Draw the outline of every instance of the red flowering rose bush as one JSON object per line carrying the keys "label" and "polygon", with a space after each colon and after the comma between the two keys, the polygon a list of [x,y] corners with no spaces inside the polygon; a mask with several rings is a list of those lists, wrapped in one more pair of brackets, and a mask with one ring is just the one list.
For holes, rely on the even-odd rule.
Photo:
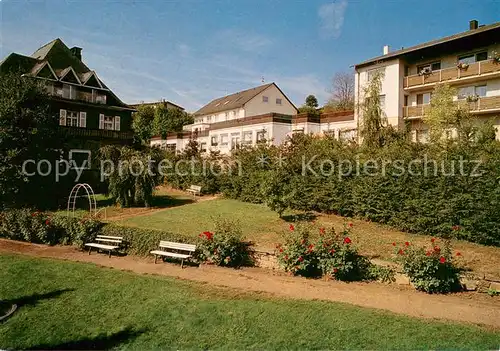
{"label": "red flowering rose bush", "polygon": [[345,226],[341,232],[337,233],[334,228],[329,229],[319,228],[319,234],[316,239],[312,240],[310,234],[313,227],[307,226],[300,225],[296,226],[290,226],[290,230],[284,235],[284,243],[276,246],[276,255],[279,265],[286,271],[296,275],[309,276],[326,276],[334,279],[346,281],[364,280],[367,279],[372,280],[381,278],[382,276],[390,278],[382,280],[392,280],[391,277],[392,272],[387,272],[383,269],[373,269],[375,266],[371,264],[367,258],[359,254],[350,237],[352,225]]}
{"label": "red flowering rose bush", "polygon": [[284,237],[284,244],[278,244],[275,251],[278,263],[285,271],[295,275],[308,276],[319,276],[321,272],[318,267],[317,260],[317,256],[314,243],[310,242],[310,229],[308,226],[298,225],[299,226],[290,225],[288,230]]}
{"label": "red flowering rose bush", "polygon": [[199,237],[196,254],[197,260],[201,262],[213,263],[219,266],[240,267],[251,263],[250,254],[248,248],[248,244],[242,240],[242,233],[238,224],[235,221],[218,219],[215,223],[215,232],[206,231],[202,232]]}
{"label": "red flowering rose bush", "polygon": [[403,272],[406,273],[417,290],[424,291],[428,293],[446,293],[460,290],[461,286],[459,281],[460,273],[463,269],[457,259],[462,255],[458,252],[453,255],[449,240],[444,240],[442,247],[437,243],[435,239],[431,239],[431,245],[425,247],[415,246],[408,242],[401,246],[395,248],[397,259],[402,265]]}

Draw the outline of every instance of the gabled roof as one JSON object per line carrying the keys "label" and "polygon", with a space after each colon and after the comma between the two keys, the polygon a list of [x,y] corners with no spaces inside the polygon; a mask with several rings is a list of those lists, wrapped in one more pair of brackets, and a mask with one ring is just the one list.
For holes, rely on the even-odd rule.
{"label": "gabled roof", "polygon": [[[54,79],[72,84],[83,85],[93,79],[94,76],[96,81],[94,85],[88,85],[97,88],[108,90],[114,106],[120,106],[129,109],[128,105],[122,102],[97,76],[94,71],[91,71],[63,42],[58,38],[38,48],[31,56],[28,56],[12,53],[5,58],[0,64],[0,72],[18,72],[30,76],[41,78],[47,78],[55,74]],[[73,77],[64,81],[65,77]],[[38,75],[44,70],[43,76]],[[50,68],[50,74],[45,68]]]}
{"label": "gabled roof", "polygon": [[212,101],[194,113],[194,115],[204,115],[233,109],[243,107],[246,103],[265,90],[273,85],[277,87],[275,83],[270,83],[242,91],[236,93],[212,100]]}
{"label": "gabled roof", "polygon": [[449,43],[449,42],[473,36],[490,31],[495,30],[500,30],[500,22],[499,22],[488,25],[480,26],[479,28],[463,32],[449,36],[427,42],[403,49],[394,51],[389,53],[385,55],[379,56],[355,65],[357,67],[363,66],[383,60],[394,58],[417,51],[423,49],[429,48],[437,45]]}

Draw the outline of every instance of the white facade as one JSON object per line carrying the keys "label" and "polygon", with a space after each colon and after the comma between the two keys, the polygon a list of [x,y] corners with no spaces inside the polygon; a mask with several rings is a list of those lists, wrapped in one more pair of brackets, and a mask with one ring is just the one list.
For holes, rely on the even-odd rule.
{"label": "white facade", "polygon": [[[409,120],[415,140],[425,140],[428,133],[427,128],[422,121],[426,109],[430,102],[431,95],[436,85],[445,82],[456,88],[458,93],[454,100],[465,99],[468,95],[478,99],[470,106],[472,112],[478,116],[478,122],[488,118],[492,118],[497,128],[497,139],[500,139],[500,122],[498,117],[500,113],[500,64],[493,62],[500,52],[500,45],[495,37],[500,29],[500,23],[482,28],[474,29],[464,33],[464,36],[482,34],[481,44],[476,47],[469,47],[465,51],[457,38],[449,38],[447,49],[440,48],[437,44],[427,46],[423,44],[415,49],[401,50],[401,54],[390,52],[378,58],[356,66],[355,79],[355,118],[359,125],[362,121],[362,112],[359,104],[363,102],[364,96],[364,89],[368,84],[370,76],[376,71],[381,72],[381,106],[389,124],[402,129]],[[488,45],[483,44],[489,40],[484,34],[487,30],[491,31],[491,40]],[[457,63],[464,63],[466,67],[458,67]],[[419,60],[415,57],[424,57]]]}

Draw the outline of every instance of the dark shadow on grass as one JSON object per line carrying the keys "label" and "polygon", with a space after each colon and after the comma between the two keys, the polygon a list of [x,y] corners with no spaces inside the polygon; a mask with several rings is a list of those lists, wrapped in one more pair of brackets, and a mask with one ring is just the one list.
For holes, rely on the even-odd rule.
{"label": "dark shadow on grass", "polygon": [[304,213],[288,215],[284,215],[281,217],[284,221],[289,222],[299,222],[303,221],[310,222],[316,220],[317,216],[317,215],[311,212],[306,212]]}
{"label": "dark shadow on grass", "polygon": [[121,331],[113,333],[109,335],[105,334],[101,334],[95,337],[89,338],[84,338],[59,344],[42,344],[31,347],[29,350],[88,350],[92,349],[103,350],[114,348],[127,341],[134,339],[140,335],[147,331],[147,329],[134,330],[131,328],[127,328]]}
{"label": "dark shadow on grass", "polygon": [[188,204],[190,204],[196,202],[192,199],[186,198],[181,198],[173,197],[165,195],[157,195],[153,197],[152,204],[153,207],[161,207],[159,208],[167,207],[176,207]]}
{"label": "dark shadow on grass", "polygon": [[9,300],[3,300],[2,303],[11,304],[15,304],[19,307],[26,306],[24,305],[29,305],[33,306],[37,304],[40,300],[51,299],[58,297],[66,292],[74,291],[76,289],[61,289],[50,292],[41,294],[35,294]]}

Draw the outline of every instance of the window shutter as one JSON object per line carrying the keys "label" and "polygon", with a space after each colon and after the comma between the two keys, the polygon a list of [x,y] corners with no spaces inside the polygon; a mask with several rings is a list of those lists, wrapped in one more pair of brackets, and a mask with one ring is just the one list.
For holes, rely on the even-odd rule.
{"label": "window shutter", "polygon": [[115,128],[113,128],[117,131],[120,131],[120,116],[115,116],[114,122],[115,126]]}
{"label": "window shutter", "polygon": [[66,126],[66,110],[62,109],[60,109],[60,117],[59,124],[62,126]]}
{"label": "window shutter", "polygon": [[80,116],[79,127],[84,128],[86,128],[86,112],[80,112]]}
{"label": "window shutter", "polygon": [[99,129],[104,129],[104,114],[100,114],[99,117]]}

